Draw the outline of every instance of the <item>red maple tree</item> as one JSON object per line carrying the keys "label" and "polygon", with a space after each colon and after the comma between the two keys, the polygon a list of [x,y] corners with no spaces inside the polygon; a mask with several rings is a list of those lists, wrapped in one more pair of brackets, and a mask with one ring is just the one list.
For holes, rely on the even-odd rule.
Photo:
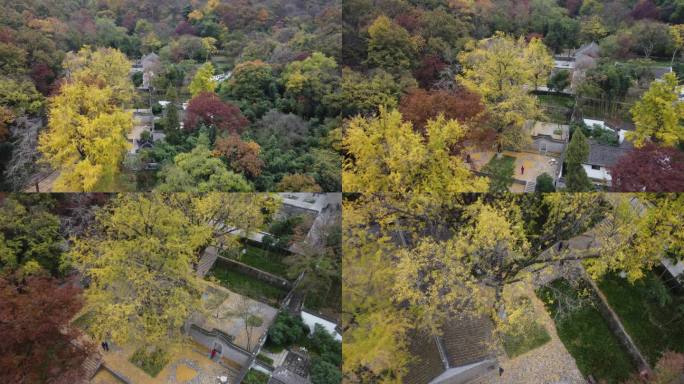
{"label": "red maple tree", "polygon": [[264,162],[259,158],[260,146],[255,142],[244,142],[237,134],[233,134],[226,137],[217,138],[215,145],[215,150],[219,156],[225,157],[233,170],[244,173],[254,177],[260,175]]}
{"label": "red maple tree", "polygon": [[202,92],[189,101],[184,122],[184,129],[188,131],[193,131],[197,129],[202,125],[209,127],[213,127],[218,132],[227,132],[231,134],[239,134],[250,123],[242,114],[238,107],[230,103],[222,101],[215,93],[209,92]]}
{"label": "red maple tree", "polygon": [[674,192],[684,190],[684,153],[676,149],[659,147],[653,144],[649,144],[640,149],[636,149],[621,158],[610,170],[612,178],[612,190],[620,192]]}
{"label": "red maple tree", "polygon": [[660,12],[655,3],[651,0],[639,0],[635,5],[630,15],[636,20],[646,19],[650,19],[657,20],[659,16]]}
{"label": "red maple tree", "polygon": [[37,90],[44,95],[48,95],[50,91],[50,87],[54,81],[56,77],[54,71],[46,64],[41,62],[37,62],[31,66],[30,76],[34,82]]}
{"label": "red maple tree", "polygon": [[447,65],[438,55],[429,55],[424,57],[419,67],[413,71],[414,76],[422,88],[429,88],[438,80],[440,73]]}
{"label": "red maple tree", "polygon": [[60,285],[56,279],[49,277],[29,277],[25,279],[2,277],[0,283],[0,344],[0,383],[73,383],[83,381],[86,372],[83,363],[87,356],[94,351],[93,346],[79,338],[81,331],[69,325],[70,320],[81,308],[83,303],[80,289],[67,285]]}
{"label": "red maple tree", "polygon": [[421,89],[413,89],[402,98],[400,104],[399,109],[404,119],[413,122],[414,126],[418,130],[423,131],[428,120],[436,118],[442,112],[447,119],[453,119],[463,122],[471,120],[479,116],[484,109],[480,96],[475,93],[462,89],[452,92],[442,90],[428,91]]}

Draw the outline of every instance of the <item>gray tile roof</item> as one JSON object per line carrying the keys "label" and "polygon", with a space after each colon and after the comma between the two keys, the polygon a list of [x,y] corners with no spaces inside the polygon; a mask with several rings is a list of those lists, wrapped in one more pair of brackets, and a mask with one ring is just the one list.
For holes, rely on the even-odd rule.
{"label": "gray tile roof", "polygon": [[492,356],[489,346],[492,334],[492,324],[490,320],[484,316],[459,316],[451,318],[447,321],[443,328],[442,340],[450,367],[456,367],[474,363]]}
{"label": "gray tile roof", "polygon": [[596,58],[600,56],[599,55],[600,50],[599,45],[595,42],[591,42],[593,43],[587,44],[578,49],[575,55],[575,57],[584,56],[588,56]]}
{"label": "gray tile roof", "polygon": [[489,343],[492,333],[492,322],[484,316],[475,316],[455,315],[446,321],[442,330],[442,335],[436,338],[428,334],[413,330],[409,335],[409,352],[414,359],[408,366],[408,371],[402,382],[406,384],[427,384],[446,371],[447,367],[442,359],[437,343],[440,342],[449,368],[459,367],[481,361],[492,357]]}
{"label": "gray tile roof", "polygon": [[296,352],[289,351],[282,365],[276,368],[273,372],[267,384],[311,384],[308,374],[310,366],[310,363],[308,357]]}
{"label": "gray tile roof", "polygon": [[590,147],[590,151],[586,164],[604,167],[610,167],[616,164],[620,158],[632,150],[631,145],[628,144],[619,146],[613,146],[600,144],[591,140],[589,141]]}
{"label": "gray tile roof", "polygon": [[434,337],[426,333],[415,330],[409,333],[408,351],[413,359],[408,365],[406,374],[402,380],[404,384],[427,384],[445,371],[445,367],[443,363]]}
{"label": "gray tile roof", "polygon": [[655,79],[659,79],[663,78],[666,74],[672,72],[672,68],[670,67],[655,67],[651,69]]}

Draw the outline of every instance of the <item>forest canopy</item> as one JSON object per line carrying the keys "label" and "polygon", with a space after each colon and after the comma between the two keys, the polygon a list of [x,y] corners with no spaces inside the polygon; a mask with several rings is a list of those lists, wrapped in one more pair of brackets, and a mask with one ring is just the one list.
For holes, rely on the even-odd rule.
{"label": "forest canopy", "polygon": [[[188,1],[184,0],[83,2],[67,0],[13,2],[0,4],[0,147],[0,188],[4,190],[117,191],[152,190],[163,184],[163,190],[187,190],[183,185],[169,185],[163,171],[177,163],[179,154],[191,155],[201,134],[209,135],[208,152],[221,171],[240,179],[240,190],[274,190],[285,177],[301,176],[311,179],[316,189],[337,191],[341,189],[340,173],[341,155],[334,142],[341,123],[339,106],[331,102],[339,89],[341,53],[341,5],[329,0],[299,2],[273,1]],[[295,114],[309,130],[304,141],[282,144],[263,130],[265,114]],[[288,132],[284,120],[269,121],[268,132]],[[201,118],[202,114],[221,116],[213,119]],[[227,151],[226,140],[232,140],[232,149]],[[105,57],[108,63],[98,63],[98,57]],[[87,68],[87,76],[75,74]],[[98,96],[88,101],[85,93]],[[104,126],[117,128],[103,131]]]}

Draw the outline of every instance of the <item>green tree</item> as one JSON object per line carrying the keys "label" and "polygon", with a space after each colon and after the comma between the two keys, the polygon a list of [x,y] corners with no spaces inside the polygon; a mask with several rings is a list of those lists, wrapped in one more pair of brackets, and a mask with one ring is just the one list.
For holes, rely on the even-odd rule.
{"label": "green tree", "polygon": [[300,316],[293,316],[286,312],[282,312],[278,314],[273,325],[268,329],[268,341],[271,345],[279,347],[287,347],[300,340],[305,338],[309,331],[308,327],[303,322]]}
{"label": "green tree", "polygon": [[508,192],[514,181],[513,174],[514,176],[514,159],[502,158],[504,159],[496,159],[487,164],[482,170],[490,176],[489,192],[494,193],[501,193]]}
{"label": "green tree", "polygon": [[7,108],[11,109],[16,117],[25,113],[30,114],[37,114],[43,108],[44,102],[44,98],[36,89],[33,83],[27,80],[17,80],[7,77],[0,77],[0,105]]}
{"label": "green tree", "polygon": [[11,273],[19,269],[20,275],[36,273],[42,269],[57,277],[63,270],[62,246],[65,240],[61,235],[59,218],[48,210],[51,204],[48,197],[43,204],[37,199],[26,198],[26,202],[21,202],[23,198],[17,195],[9,195],[0,206],[0,272],[5,273]]}
{"label": "green tree", "polygon": [[174,158],[173,163],[162,169],[159,174],[161,182],[156,189],[163,192],[204,192],[213,191],[236,192],[248,192],[252,190],[250,183],[241,175],[228,170],[220,158],[214,157],[209,147],[209,140],[206,134],[201,133],[197,144],[191,152],[178,154]]}
{"label": "green tree", "polygon": [[363,74],[354,71],[348,68],[344,68],[342,74],[341,91],[332,95],[331,98],[335,104],[335,109],[340,110],[343,116],[353,116],[359,114],[366,115],[377,111],[381,105],[389,109],[398,107],[398,99],[402,91],[400,85],[394,80],[393,76],[383,70],[379,70],[373,74],[371,78],[366,78]]}
{"label": "green tree", "polygon": [[313,360],[311,368],[311,380],[313,384],[339,384],[342,380],[342,374],[340,370],[334,365],[330,363],[317,358]]}
{"label": "green tree", "polygon": [[667,24],[657,22],[649,20],[643,20],[636,23],[631,29],[631,33],[635,41],[635,48],[639,49],[646,59],[649,59],[653,54],[662,55],[672,52],[670,49],[673,44],[673,37]]}
{"label": "green tree", "polygon": [[557,92],[562,92],[571,85],[570,72],[565,70],[561,70],[553,74],[549,79],[547,86],[550,89]]}
{"label": "green tree", "polygon": [[194,97],[203,92],[213,92],[216,88],[216,82],[212,78],[214,74],[214,68],[211,62],[207,62],[200,67],[195,74],[191,82],[188,86],[188,90],[191,94],[193,98]]}
{"label": "green tree", "polygon": [[582,165],[587,161],[590,149],[590,146],[581,129],[576,129],[567,148],[566,157],[566,183],[568,191],[573,192],[581,192],[593,190],[592,184],[587,175]]}
{"label": "green tree", "polygon": [[229,80],[223,83],[220,89],[220,95],[224,98],[236,101],[242,112],[252,120],[259,118],[273,107],[276,97],[278,94],[276,80],[270,65],[260,61],[251,61],[238,64],[234,69]]}
{"label": "green tree", "polygon": [[553,181],[553,179],[548,173],[543,173],[537,177],[536,182],[535,192],[542,193],[551,193],[556,191]]}
{"label": "green tree", "polygon": [[609,32],[607,28],[604,24],[600,16],[595,15],[583,19],[581,23],[581,30],[580,34],[585,42],[593,42],[598,41],[607,36]]}
{"label": "green tree", "polygon": [[575,48],[578,44],[580,29],[580,23],[574,19],[564,16],[565,17],[554,18],[549,21],[548,27],[548,31],[544,38],[544,42],[552,49],[556,52],[566,49]]}
{"label": "green tree", "polygon": [[325,102],[339,86],[339,75],[337,70],[338,66],[334,58],[328,57],[319,52],[313,52],[311,56],[301,61],[295,61],[288,64],[281,75],[285,90],[284,96],[289,103],[290,107],[301,115],[308,117],[317,116],[325,116],[327,112]]}
{"label": "green tree", "polygon": [[175,131],[178,131],[180,128],[180,121],[179,116],[178,109],[175,103],[171,102],[165,107],[164,124],[163,124],[167,135],[171,134]]}
{"label": "green tree", "polygon": [[23,49],[11,44],[0,42],[0,74],[5,75],[16,75],[25,73],[26,69],[27,52]]}
{"label": "green tree", "polygon": [[627,138],[634,141],[636,147],[643,147],[649,139],[660,145],[671,147],[684,140],[684,125],[682,121],[684,117],[684,103],[679,98],[680,88],[677,77],[674,73],[667,73],[662,81],[653,82],[650,88],[636,104],[631,109],[632,116],[636,126],[636,131],[627,133]]}
{"label": "green tree", "polygon": [[372,66],[382,68],[392,72],[409,69],[413,67],[415,61],[419,46],[416,40],[412,38],[406,29],[396,24],[387,16],[381,15],[368,27],[368,34],[369,36],[367,58],[366,63]]}

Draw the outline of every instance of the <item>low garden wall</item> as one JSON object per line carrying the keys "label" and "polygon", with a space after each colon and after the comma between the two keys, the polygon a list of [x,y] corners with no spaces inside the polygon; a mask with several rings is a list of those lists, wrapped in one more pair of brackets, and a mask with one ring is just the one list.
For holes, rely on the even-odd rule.
{"label": "low garden wall", "polygon": [[189,335],[192,339],[210,349],[214,347],[214,343],[221,343],[221,355],[238,364],[243,367],[246,365],[249,366],[252,358],[252,354],[240,347],[232,343],[223,333],[216,330],[208,331],[193,324],[190,326]]}
{"label": "low garden wall", "polygon": [[290,290],[292,287],[292,283],[286,279],[261,270],[235,260],[230,259],[219,255],[216,262],[222,265],[235,270],[246,275],[250,276],[285,290]]}
{"label": "low garden wall", "polygon": [[605,296],[601,291],[596,282],[585,273],[583,279],[587,281],[593,292],[592,293],[596,300],[597,308],[608,324],[612,332],[620,342],[628,353],[631,358],[640,371],[652,371],[647,361],[625,329],[620,320],[618,315],[611,308]]}

